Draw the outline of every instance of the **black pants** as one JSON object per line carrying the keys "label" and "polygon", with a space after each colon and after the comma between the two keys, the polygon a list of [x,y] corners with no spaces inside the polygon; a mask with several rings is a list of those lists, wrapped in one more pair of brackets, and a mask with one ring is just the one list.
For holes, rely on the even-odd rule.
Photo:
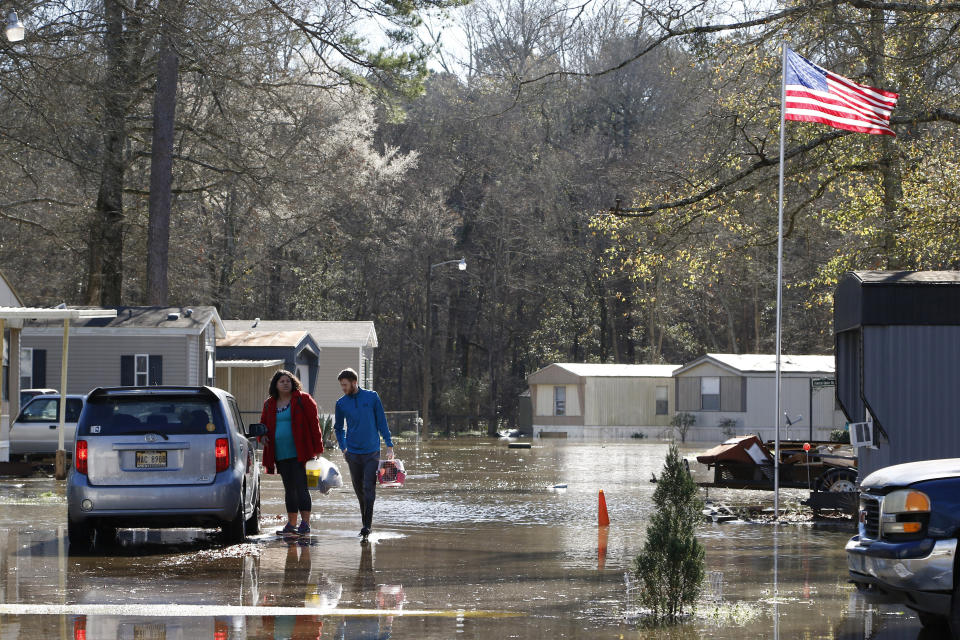
{"label": "black pants", "polygon": [[358,500],[362,517],[362,527],[367,530],[371,529],[379,462],[379,452],[364,454],[355,454],[347,452],[345,458],[349,467],[354,490]]}
{"label": "black pants", "polygon": [[308,512],[312,511],[312,502],[307,485],[307,478],[304,464],[299,462],[295,457],[276,461],[276,468],[281,477],[284,486],[285,502],[287,513],[292,513],[304,511]]}

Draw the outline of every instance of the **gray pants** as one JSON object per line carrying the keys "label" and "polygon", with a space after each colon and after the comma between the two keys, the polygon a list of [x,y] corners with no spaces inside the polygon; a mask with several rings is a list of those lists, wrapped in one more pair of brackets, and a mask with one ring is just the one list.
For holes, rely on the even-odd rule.
{"label": "gray pants", "polygon": [[372,525],[372,521],[379,463],[379,452],[364,454],[354,454],[349,452],[344,455],[350,470],[353,487],[359,503],[362,519],[362,528],[369,531]]}

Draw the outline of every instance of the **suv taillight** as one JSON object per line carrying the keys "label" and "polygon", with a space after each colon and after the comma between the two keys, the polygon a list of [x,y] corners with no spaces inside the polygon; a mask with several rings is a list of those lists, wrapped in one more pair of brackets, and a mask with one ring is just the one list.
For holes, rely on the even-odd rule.
{"label": "suv taillight", "polygon": [[75,447],[74,464],[76,472],[82,474],[86,475],[88,470],[88,451],[87,442],[84,440],[77,440]]}
{"label": "suv taillight", "polygon": [[229,463],[229,457],[228,440],[225,438],[217,438],[215,448],[216,468],[216,472],[221,472],[227,470]]}
{"label": "suv taillight", "polygon": [[74,621],[74,640],[86,640],[86,616],[78,616]]}

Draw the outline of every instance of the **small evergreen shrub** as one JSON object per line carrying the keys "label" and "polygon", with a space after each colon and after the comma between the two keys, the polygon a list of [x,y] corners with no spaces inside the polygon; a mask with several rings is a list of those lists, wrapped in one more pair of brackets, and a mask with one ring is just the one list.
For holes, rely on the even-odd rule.
{"label": "small evergreen shrub", "polygon": [[698,488],[683,464],[678,447],[674,444],[670,448],[653,497],[656,510],[646,530],[646,539],[642,552],[635,558],[633,568],[639,584],[639,605],[649,613],[649,620],[652,624],[675,623],[693,606],[701,591],[705,574],[704,549],[694,535],[702,519],[703,504]]}

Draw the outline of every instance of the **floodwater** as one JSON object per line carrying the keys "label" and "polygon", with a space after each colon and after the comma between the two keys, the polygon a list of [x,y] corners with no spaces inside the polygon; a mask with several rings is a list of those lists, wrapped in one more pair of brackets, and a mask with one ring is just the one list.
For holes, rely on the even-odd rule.
{"label": "floodwater", "polygon": [[[624,618],[630,609],[623,575],[642,546],[654,486],[648,479],[662,467],[667,445],[652,442],[585,443],[537,440],[532,449],[510,449],[496,441],[464,439],[421,444],[399,443],[397,450],[411,476],[404,488],[379,490],[371,545],[359,544],[357,503],[348,487],[314,499],[313,537],[309,544],[287,544],[274,536],[283,506],[279,478],[265,477],[262,534],[234,547],[223,547],[214,532],[123,530],[116,545],[88,556],[66,553],[64,488],[50,479],[0,479],[0,640],[45,638],[171,640],[442,638],[749,638],[928,639],[909,610],[868,605],[847,582],[843,548],[851,530],[836,526],[705,523],[700,535],[706,550],[709,580],[696,616],[672,630],[644,630]],[[612,523],[605,540],[596,523],[598,489],[604,490]],[[768,493],[725,492],[710,497],[753,502],[770,500]],[[338,452],[331,457],[347,473]]]}

